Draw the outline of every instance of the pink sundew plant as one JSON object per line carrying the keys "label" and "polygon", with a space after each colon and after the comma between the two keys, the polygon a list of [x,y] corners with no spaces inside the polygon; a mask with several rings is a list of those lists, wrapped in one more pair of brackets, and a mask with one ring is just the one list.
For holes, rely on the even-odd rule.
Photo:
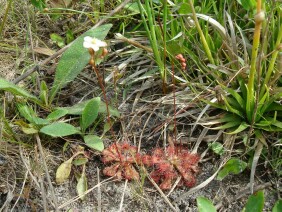
{"label": "pink sundew plant", "polygon": [[162,190],[167,190],[171,189],[175,181],[180,177],[180,182],[179,180],[178,186],[183,186],[192,187],[195,185],[196,181],[195,175],[198,173],[198,163],[200,158],[197,154],[193,154],[188,151],[184,146],[176,146],[172,145],[168,146],[165,150],[161,148],[157,148],[153,150],[151,155],[146,154],[142,155],[137,152],[137,148],[126,143],[121,144],[113,144],[107,148],[102,152],[103,157],[102,160],[104,164],[112,164],[103,170],[103,173],[108,176],[115,176],[118,180],[125,179],[131,180],[133,179],[138,180],[140,177],[138,172],[134,166],[137,165],[142,165],[153,168],[153,171],[151,171],[150,175],[155,182],[159,185]]}

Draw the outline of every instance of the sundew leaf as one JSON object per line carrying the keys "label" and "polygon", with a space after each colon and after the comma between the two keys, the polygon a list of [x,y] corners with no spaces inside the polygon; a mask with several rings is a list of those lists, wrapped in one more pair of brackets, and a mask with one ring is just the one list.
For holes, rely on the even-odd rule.
{"label": "sundew leaf", "polygon": [[204,197],[198,197],[197,199],[197,203],[198,211],[201,212],[216,212],[216,208],[215,207],[210,200]]}
{"label": "sundew leaf", "polygon": [[96,97],[96,98],[91,99],[86,105],[82,113],[81,119],[81,123],[82,131],[84,132],[96,119],[98,115],[100,103],[100,97]]}
{"label": "sundew leaf", "polygon": [[15,95],[21,96],[26,98],[35,102],[39,102],[39,100],[34,96],[24,89],[6,80],[2,78],[0,78],[0,90],[8,91],[9,92]]}
{"label": "sundew leaf", "polygon": [[51,102],[58,91],[68,83],[73,80],[74,80],[77,75],[81,72],[90,60],[90,56],[88,50],[83,47],[84,36],[94,37],[103,41],[113,24],[107,24],[94,28],[94,27],[84,33],[76,39],[73,43],[64,53],[61,58],[59,62],[56,70],[54,82],[51,92]]}
{"label": "sundew leaf", "polygon": [[263,211],[264,203],[264,193],[263,191],[259,191],[250,196],[246,204],[244,209],[242,210],[245,212],[261,212]]}
{"label": "sundew leaf", "polygon": [[40,129],[40,132],[53,137],[61,137],[76,134],[80,134],[80,131],[72,125],[65,123],[61,122],[57,122],[49,125],[45,126],[44,127]]}
{"label": "sundew leaf", "polygon": [[99,151],[103,151],[104,149],[104,147],[103,140],[99,137],[95,135],[87,135],[85,136],[84,137],[84,141],[86,144],[88,146],[94,149]]}
{"label": "sundew leaf", "polygon": [[217,178],[217,180],[223,180],[227,175],[231,173],[234,174],[238,174],[242,172],[247,167],[247,163],[237,158],[231,158],[224,166],[219,172]]}

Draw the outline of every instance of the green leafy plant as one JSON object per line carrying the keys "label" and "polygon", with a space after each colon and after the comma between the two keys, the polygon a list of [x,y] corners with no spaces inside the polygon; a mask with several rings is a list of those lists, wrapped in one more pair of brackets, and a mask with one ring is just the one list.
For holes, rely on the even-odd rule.
{"label": "green leafy plant", "polygon": [[216,209],[210,200],[204,197],[197,197],[197,205],[199,212],[216,212]]}
{"label": "green leafy plant", "polygon": [[243,212],[262,212],[264,207],[264,193],[262,190],[253,194],[249,197],[245,206],[243,210]]}
{"label": "green leafy plant", "polygon": [[[281,17],[281,8],[276,5],[268,2],[260,1],[256,1],[256,13],[254,16],[254,25],[253,43],[250,56],[250,63],[248,59],[249,57],[245,47],[244,61],[240,56],[237,49],[232,46],[233,50],[236,54],[237,59],[231,60],[238,63],[234,68],[241,70],[230,78],[227,82],[217,80],[218,85],[215,90],[215,94],[216,98],[212,101],[202,100],[212,106],[226,112],[209,118],[203,126],[218,126],[210,128],[216,130],[226,130],[226,134],[237,134],[243,131],[248,131],[248,141],[245,145],[250,146],[250,138],[254,137],[256,141],[251,173],[251,183],[253,183],[255,168],[263,148],[268,146],[264,132],[278,132],[282,131],[282,120],[280,114],[282,107],[279,102],[282,96],[282,92],[279,81],[282,72],[279,63],[281,51],[282,32]],[[245,9],[252,10],[254,2],[248,1],[250,5],[242,3]],[[276,16],[272,17],[266,18],[268,11],[275,15],[274,11],[277,11]],[[268,47],[266,44],[270,38],[276,40]],[[265,25],[277,25],[278,29],[274,27],[272,31]],[[229,58],[235,58],[231,54]],[[244,74],[242,70],[248,70]],[[267,55],[265,58],[263,55]]]}
{"label": "green leafy plant", "polygon": [[[83,70],[90,60],[90,56],[87,49],[86,50],[83,46],[84,37],[88,36],[97,38],[98,39],[103,40],[109,31],[112,26],[111,24],[106,24],[108,25],[104,25],[94,28],[93,28],[84,33],[75,40],[69,48],[65,51],[60,60],[56,69],[55,77],[54,82],[52,88],[50,92],[50,96],[49,103],[51,103],[57,94],[59,90],[63,87],[68,83],[75,79],[76,76]],[[96,63],[98,64],[100,61],[96,57]]]}
{"label": "green leafy plant", "polygon": [[237,158],[231,158],[231,160],[230,158],[221,170],[220,170],[217,176],[217,180],[223,180],[227,175],[231,173],[234,174],[238,174],[244,171],[247,166],[247,163]]}
{"label": "green leafy plant", "polygon": [[[261,190],[253,194],[249,196],[249,197],[242,211],[245,212],[262,212],[264,208],[264,200],[265,202],[264,192],[265,191]],[[204,197],[197,197],[197,206],[199,211],[201,212],[205,212],[216,211],[216,209],[212,202],[208,199]],[[281,199],[276,202],[272,209],[272,212],[277,212],[281,210],[282,208],[282,201]]]}

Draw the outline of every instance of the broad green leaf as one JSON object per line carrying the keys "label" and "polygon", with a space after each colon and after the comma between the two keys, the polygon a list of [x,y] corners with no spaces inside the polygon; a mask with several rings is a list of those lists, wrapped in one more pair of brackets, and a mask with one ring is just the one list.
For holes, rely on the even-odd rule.
{"label": "broad green leaf", "polygon": [[51,40],[55,43],[56,43],[57,46],[61,48],[65,46],[65,42],[64,38],[59,35],[55,33],[52,33],[50,36]]}
{"label": "broad green leaf", "polygon": [[227,175],[231,173],[234,174],[238,174],[242,172],[247,167],[247,163],[237,158],[231,158],[224,166],[219,172],[217,178],[217,180],[223,180]]}
{"label": "broad green leaf", "polygon": [[31,4],[39,10],[41,11],[46,7],[45,0],[31,0]]}
{"label": "broad green leaf", "polygon": [[17,103],[16,105],[19,112],[22,117],[23,117],[31,123],[37,125],[45,125],[49,124],[49,122],[48,120],[37,117],[37,115],[32,108],[24,103]]}
{"label": "broad green leaf", "polygon": [[282,210],[282,199],[281,199],[277,201],[274,206],[272,210],[272,212],[281,212]]}
{"label": "broad green leaf", "polygon": [[238,3],[242,5],[245,10],[250,10],[255,8],[256,4],[256,0],[237,0]]}
{"label": "broad green leaf", "polygon": [[82,113],[81,120],[81,127],[83,132],[92,124],[93,124],[96,119],[98,115],[100,103],[100,97],[96,97],[96,98],[91,99],[86,105]]}
{"label": "broad green leaf", "polygon": [[242,210],[245,212],[261,212],[263,211],[264,203],[264,193],[263,191],[259,191],[250,196],[246,204],[244,209]]}
{"label": "broad green leaf", "polygon": [[87,190],[87,180],[84,170],[81,176],[78,180],[77,187],[77,192],[79,196],[80,199],[83,200],[85,199],[85,193]]}
{"label": "broad green leaf", "polygon": [[214,143],[210,143],[209,145],[213,151],[214,152],[217,154],[222,155],[224,152],[224,148],[222,144],[218,142],[212,142]]}
{"label": "broad green leaf", "polygon": [[70,158],[70,159],[62,163],[58,168],[56,172],[56,183],[59,184],[64,183],[69,177],[71,171],[72,163],[73,158]]}
{"label": "broad green leaf", "polygon": [[107,122],[104,124],[103,131],[103,135],[105,135],[105,133],[109,131],[111,129],[112,125],[112,123]]}
{"label": "broad green leaf", "polygon": [[208,199],[204,197],[197,197],[197,203],[198,211],[201,212],[216,212],[216,209],[212,202]]}
{"label": "broad green leaf", "polygon": [[[81,115],[85,107],[88,103],[88,102],[92,100],[86,100],[88,101],[81,102],[70,107],[60,107],[56,109],[64,109],[68,111],[67,115],[68,114],[73,115]],[[109,110],[111,115],[116,117],[120,117],[120,114],[118,110],[110,106],[109,105]],[[100,113],[107,114],[106,105],[104,102],[100,101],[99,112]]]}
{"label": "broad green leaf", "polygon": [[242,122],[239,127],[235,130],[231,132],[227,132],[227,134],[236,134],[243,131],[249,127],[249,126],[246,122]]}
{"label": "broad green leaf", "polygon": [[35,102],[39,102],[39,100],[34,96],[24,89],[6,80],[2,78],[0,78],[0,90],[4,90],[9,92],[13,94],[14,95],[22,96]]}
{"label": "broad green leaf", "polygon": [[76,134],[80,134],[81,132],[76,128],[72,125],[65,123],[61,122],[58,122],[45,126],[39,130],[41,131],[40,132],[53,137],[61,137]]}
{"label": "broad green leaf", "polygon": [[104,147],[103,140],[99,137],[95,135],[86,135],[85,137],[84,135],[84,140],[87,146],[88,146],[94,149],[99,151],[103,151],[104,149]]}
{"label": "broad green leaf", "polygon": [[96,28],[92,28],[77,38],[73,43],[64,53],[61,58],[59,62],[56,70],[54,82],[51,92],[51,102],[58,91],[68,83],[73,80],[74,80],[77,75],[81,72],[88,63],[90,59],[89,51],[83,47],[84,36],[89,36],[94,37],[103,41],[113,24],[106,24],[108,25],[103,25]]}
{"label": "broad green leaf", "polygon": [[88,159],[86,158],[75,158],[77,159],[73,160],[73,164],[76,166],[78,166],[86,164],[88,161]]}
{"label": "broad green leaf", "polygon": [[47,119],[52,121],[57,120],[62,117],[66,115],[67,113],[68,115],[68,110],[62,108],[58,108],[60,109],[57,109],[51,113],[47,116]]}

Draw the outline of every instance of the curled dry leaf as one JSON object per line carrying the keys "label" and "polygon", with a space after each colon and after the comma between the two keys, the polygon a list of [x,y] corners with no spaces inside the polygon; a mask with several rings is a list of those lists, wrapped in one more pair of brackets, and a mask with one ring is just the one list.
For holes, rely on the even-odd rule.
{"label": "curled dry leaf", "polygon": [[61,184],[65,182],[69,177],[71,170],[72,162],[73,158],[70,158],[70,159],[62,163],[58,168],[56,172],[56,182],[57,184]]}

